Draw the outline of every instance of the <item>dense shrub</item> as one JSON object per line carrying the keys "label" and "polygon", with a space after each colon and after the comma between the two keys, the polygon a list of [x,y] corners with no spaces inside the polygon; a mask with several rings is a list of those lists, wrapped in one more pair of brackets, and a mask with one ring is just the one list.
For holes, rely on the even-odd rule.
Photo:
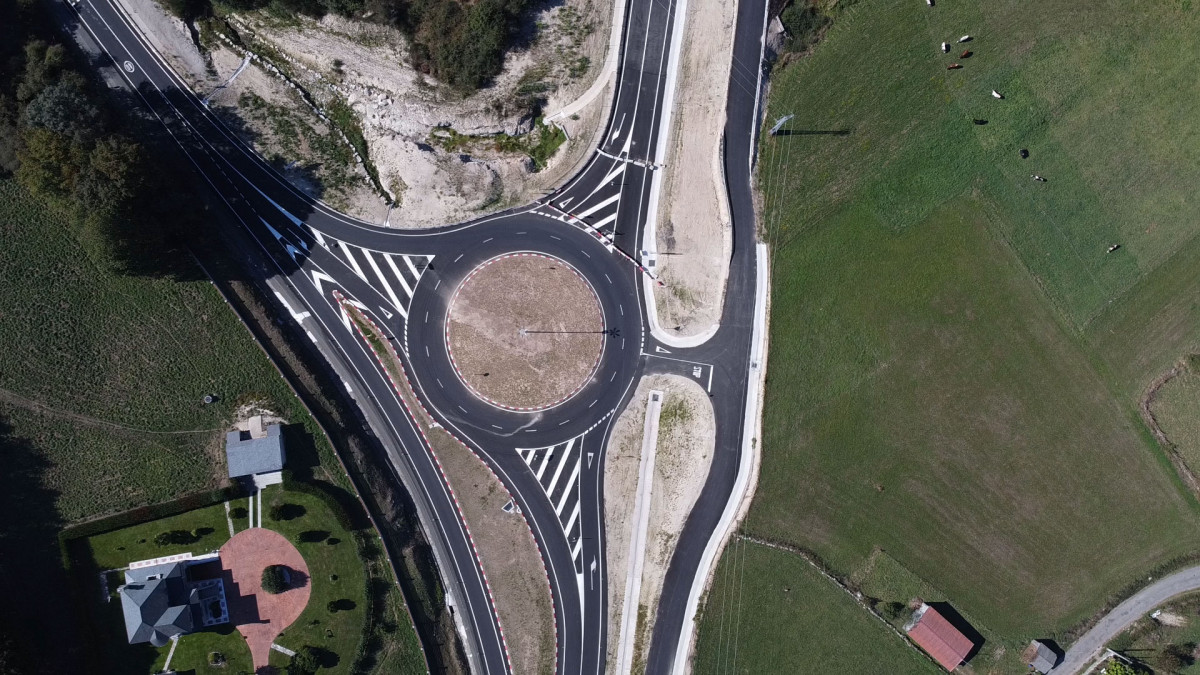
{"label": "dense shrub", "polygon": [[816,41],[821,31],[831,20],[808,0],[796,0],[787,6],[781,13],[779,18],[787,33],[787,37],[784,47],[786,51],[801,52],[810,48]]}
{"label": "dense shrub", "polygon": [[262,573],[261,581],[262,589],[269,594],[278,594],[287,590],[290,586],[288,569],[282,565],[272,565],[265,568]]}

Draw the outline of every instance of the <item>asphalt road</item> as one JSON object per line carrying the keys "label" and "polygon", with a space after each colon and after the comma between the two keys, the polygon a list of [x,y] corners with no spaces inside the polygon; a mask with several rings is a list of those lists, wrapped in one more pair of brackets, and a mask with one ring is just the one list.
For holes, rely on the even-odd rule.
{"label": "asphalt road", "polygon": [[[676,0],[631,3],[626,14],[616,93],[604,139],[584,168],[560,190],[537,203],[468,223],[424,231],[389,230],[351,219],[298,192],[218,121],[183,82],[179,81],[111,0],[81,0],[75,15],[149,110],[158,117],[203,178],[245,227],[247,264],[261,274],[339,374],[387,452],[399,479],[412,496],[429,537],[474,673],[512,672],[489,587],[444,477],[384,373],[341,310],[338,298],[349,298],[392,334],[423,402],[439,422],[476,450],[500,477],[528,519],[549,575],[557,623],[557,673],[602,673],[605,669],[607,600],[603,518],[603,461],[610,427],[642,374],[670,372],[697,378],[709,388],[717,419],[717,452],[703,492],[685,526],[666,577],[647,672],[666,673],[672,666],[698,561],[732,493],[741,453],[755,287],[755,226],[750,188],[765,0],[740,2],[725,133],[725,167],[734,226],[731,267],[720,331],[699,347],[682,349],[657,344],[648,330],[641,285],[654,282],[633,263],[646,218],[665,92]],[[456,374],[443,340],[447,300],[459,281],[481,261],[513,251],[534,251],[556,256],[575,266],[597,290],[608,335],[597,374],[578,394],[552,409],[531,413],[499,409],[471,395]]]}
{"label": "asphalt road", "polygon": [[1116,606],[1091,629],[1072,644],[1059,664],[1050,672],[1057,675],[1073,675],[1081,671],[1103,650],[1105,645],[1134,622],[1175,596],[1200,589],[1200,567],[1192,567],[1165,577],[1144,588]]}

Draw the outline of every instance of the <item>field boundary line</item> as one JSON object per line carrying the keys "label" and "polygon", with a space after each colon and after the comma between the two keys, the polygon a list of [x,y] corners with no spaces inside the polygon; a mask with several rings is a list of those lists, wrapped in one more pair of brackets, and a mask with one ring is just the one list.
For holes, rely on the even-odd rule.
{"label": "field boundary line", "polygon": [[794,555],[804,560],[824,578],[841,590],[863,609],[885,626],[911,649],[919,654],[932,664],[939,665],[927,653],[915,646],[906,634],[892,624],[867,603],[863,599],[862,593],[853,591],[840,580],[828,572],[815,558],[812,554],[800,548],[763,539],[742,533],[738,533],[734,536],[744,541]]}
{"label": "field boundary line", "polygon": [[170,431],[160,431],[141,429],[124,425],[106,420],[56,408],[6,389],[0,388],[0,403],[6,403],[33,412],[45,413],[77,422],[85,425],[103,427],[141,434],[168,435],[203,434],[221,431],[222,428]]}

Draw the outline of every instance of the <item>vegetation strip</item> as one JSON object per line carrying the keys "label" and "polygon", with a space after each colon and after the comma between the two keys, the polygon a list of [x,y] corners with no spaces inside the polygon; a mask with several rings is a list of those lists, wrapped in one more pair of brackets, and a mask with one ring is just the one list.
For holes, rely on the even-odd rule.
{"label": "vegetation strip", "polygon": [[[449,439],[456,448],[468,451],[474,459],[483,465],[495,481],[514,503],[504,484],[485,461],[476,454],[474,450],[443,428],[434,427],[433,419],[414,392],[399,357],[383,337],[383,333],[374,322],[335,291],[336,298],[344,312],[351,316],[356,329],[371,349],[378,363],[383,369],[405,409],[416,425],[419,433],[428,447],[454,503],[475,556],[480,563],[481,572],[489,598],[493,615],[500,625],[500,616],[494,593],[483,566],[482,559],[463,512],[463,508],[435,449],[439,445],[431,440],[434,435],[441,435]],[[544,562],[539,553],[538,560],[541,565],[550,598],[551,624],[554,628],[554,665],[550,672],[557,672],[557,606],[553,597],[553,590]],[[512,669],[512,658],[502,624],[500,632],[506,659]],[[531,540],[536,541],[524,515],[520,514]]]}

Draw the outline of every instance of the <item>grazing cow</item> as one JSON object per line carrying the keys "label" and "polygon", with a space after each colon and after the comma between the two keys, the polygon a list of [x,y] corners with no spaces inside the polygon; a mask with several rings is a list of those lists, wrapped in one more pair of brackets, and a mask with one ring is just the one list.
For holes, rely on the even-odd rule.
{"label": "grazing cow", "polygon": [[932,7],[933,5],[934,7],[934,0],[926,0],[928,6]]}
{"label": "grazing cow", "polygon": [[972,120],[975,125],[980,125],[980,126],[988,124],[987,119],[982,119],[976,118]]}
{"label": "grazing cow", "polygon": [[949,44],[945,42],[941,42],[941,48],[943,53],[948,53],[950,48]]}
{"label": "grazing cow", "polygon": [[1107,253],[1111,253],[1121,248],[1121,244],[1115,244],[1111,246],[1107,249]]}
{"label": "grazing cow", "polygon": [[949,70],[953,70],[962,68],[962,66],[958,63],[953,63],[947,66],[948,71]]}
{"label": "grazing cow", "polygon": [[992,91],[991,89],[991,94],[994,98],[998,99],[1002,99],[1004,98],[1002,94],[993,89]]}
{"label": "grazing cow", "polygon": [[973,39],[972,36],[968,35],[962,35],[958,40],[959,43],[963,43],[971,41]]}
{"label": "grazing cow", "polygon": [[1023,159],[1025,159],[1029,157],[1029,150],[1023,148],[1019,150],[1019,156]]}
{"label": "grazing cow", "polygon": [[1041,182],[1046,182],[1046,179],[1037,174],[1031,176],[1034,181]]}
{"label": "grazing cow", "polygon": [[965,59],[970,57],[974,54],[970,50],[966,50],[961,53],[960,58],[961,58]]}

